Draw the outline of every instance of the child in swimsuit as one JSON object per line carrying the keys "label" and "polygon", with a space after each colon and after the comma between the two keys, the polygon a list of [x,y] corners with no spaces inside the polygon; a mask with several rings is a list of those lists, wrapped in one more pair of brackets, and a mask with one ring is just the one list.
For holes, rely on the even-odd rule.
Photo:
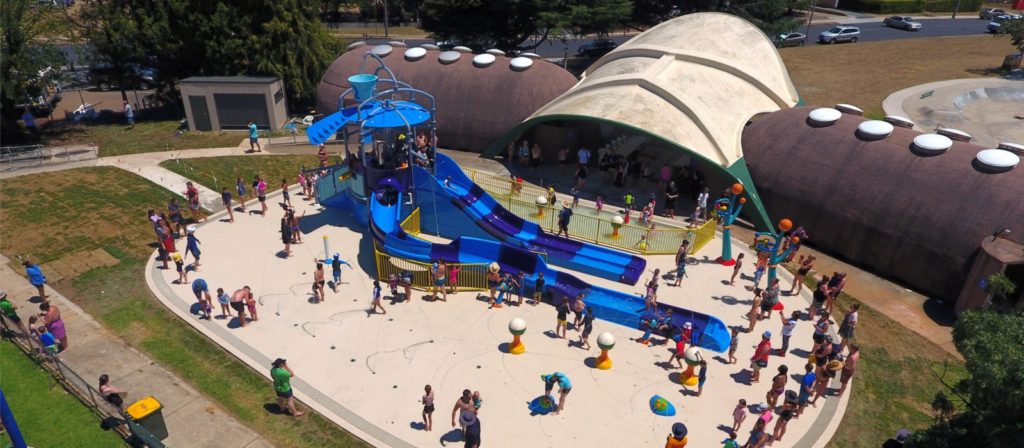
{"label": "child in swimsuit", "polygon": [[220,305],[222,313],[220,317],[222,318],[226,318],[229,316],[230,312],[229,308],[230,298],[224,291],[223,288],[217,288],[217,299]]}

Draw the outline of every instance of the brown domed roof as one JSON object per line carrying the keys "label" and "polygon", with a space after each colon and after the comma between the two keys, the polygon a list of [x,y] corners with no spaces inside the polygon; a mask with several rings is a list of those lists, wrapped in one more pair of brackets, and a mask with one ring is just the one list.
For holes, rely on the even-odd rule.
{"label": "brown domed roof", "polygon": [[[473,54],[462,54],[458,61],[443,65],[438,58],[440,51],[428,50],[423,58],[412,61],[405,58],[406,48],[396,47],[391,53],[382,58],[398,79],[434,96],[437,104],[437,125],[439,142],[442,147],[479,152],[541,107],[574,85],[578,79],[561,67],[538,59],[526,70],[517,71],[510,68],[510,57],[496,56],[496,61],[484,68],[473,65]],[[318,113],[329,114],[337,109],[338,96],[349,87],[346,78],[358,72],[364,55],[371,47],[366,46],[350,50],[335,60],[326,71],[318,87],[317,96]],[[367,61],[367,71],[376,68],[376,64]]]}
{"label": "brown domed roof", "polygon": [[855,132],[864,118],[845,114],[832,126],[812,127],[807,120],[811,108],[802,107],[775,112],[752,123],[744,130],[742,139],[744,155],[753,180],[772,217],[790,217],[796,225],[806,226],[812,245],[863,267],[899,280],[920,291],[954,300],[961,289],[982,239],[1000,228],[1012,228],[1011,239],[1024,243],[1024,164],[1003,172],[986,171],[974,159],[984,147],[955,141],[950,149],[937,155],[924,155],[913,148],[913,139],[922,133],[898,127],[887,138],[871,141],[859,137]]}

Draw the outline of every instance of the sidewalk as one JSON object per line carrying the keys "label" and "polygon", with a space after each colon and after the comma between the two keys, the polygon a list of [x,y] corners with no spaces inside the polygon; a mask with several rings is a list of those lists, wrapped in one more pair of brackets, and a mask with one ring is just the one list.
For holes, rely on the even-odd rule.
{"label": "sidewalk", "polygon": [[[273,447],[270,443],[221,409],[218,405],[187,385],[185,381],[177,377],[143,354],[126,344],[58,292],[47,287],[51,302],[59,307],[67,329],[70,348],[59,355],[62,361],[87,381],[93,381],[103,374],[109,375],[112,384],[128,392],[127,405],[151,394],[161,402],[169,437],[163,441],[168,447],[205,447],[250,448]],[[12,269],[8,258],[0,254],[0,287],[6,289],[10,298],[19,308],[20,314],[26,323],[31,312],[37,311],[40,300],[36,295],[36,289],[24,278]]]}

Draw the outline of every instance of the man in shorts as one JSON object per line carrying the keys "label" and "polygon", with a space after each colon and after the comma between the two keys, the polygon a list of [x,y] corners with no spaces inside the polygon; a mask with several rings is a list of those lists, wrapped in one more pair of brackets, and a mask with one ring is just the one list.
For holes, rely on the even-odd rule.
{"label": "man in shorts", "polygon": [[261,152],[261,147],[259,141],[259,137],[257,125],[253,121],[249,121],[247,125],[248,126],[249,134],[250,152]]}
{"label": "man in shorts", "polygon": [[273,380],[275,393],[279,408],[283,412],[288,412],[294,417],[299,417],[305,414],[301,411],[297,411],[294,401],[292,388],[290,385],[290,379],[295,375],[287,364],[285,359],[278,358],[272,363],[271,376]]}
{"label": "man in shorts", "polygon": [[196,278],[192,283],[192,291],[199,303],[200,313],[204,315],[200,318],[211,319],[212,317],[212,301],[207,282],[201,278]]}
{"label": "man in shorts", "polygon": [[22,333],[24,337],[28,338],[30,334],[22,320],[16,312],[17,306],[10,302],[6,291],[0,290],[0,313],[6,321],[9,321],[15,325]]}
{"label": "man in shorts", "polygon": [[253,296],[249,286],[245,286],[241,289],[234,291],[230,299],[230,307],[238,313],[240,327],[246,327],[246,319],[245,315],[246,303],[249,298]]}
{"label": "man in shorts", "polygon": [[532,305],[536,305],[542,301],[544,293],[545,287],[545,280],[542,272],[538,272],[535,282],[534,292]]}
{"label": "man in shorts", "polygon": [[683,240],[676,254],[675,260],[677,268],[675,281],[672,286],[679,287],[683,278],[686,274],[686,268],[689,246],[689,240]]}
{"label": "man in shorts", "polygon": [[545,396],[550,396],[555,384],[557,383],[559,387],[559,394],[558,405],[553,414],[558,415],[564,408],[566,396],[568,395],[571,390],[572,386],[571,382],[567,376],[563,373],[555,371],[554,373],[540,376],[545,383]]}

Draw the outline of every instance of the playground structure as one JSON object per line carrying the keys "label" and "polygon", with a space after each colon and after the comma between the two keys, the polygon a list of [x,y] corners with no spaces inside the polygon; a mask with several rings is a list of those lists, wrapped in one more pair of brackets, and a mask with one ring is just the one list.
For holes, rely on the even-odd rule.
{"label": "playground structure", "polygon": [[[413,277],[413,286],[424,287],[434,284],[424,267],[443,259],[448,263],[481,266],[497,263],[503,273],[522,274],[526,292],[532,295],[534,282],[541,273],[546,281],[545,299],[583,297],[596,318],[635,328],[644,316],[645,303],[642,296],[596,286],[551,264],[633,286],[645,274],[645,259],[610,248],[551,235],[534,222],[528,221],[501,206],[485,189],[473,182],[451,158],[435,153],[434,97],[396,79],[380,57],[367,51],[359,74],[349,77],[350,87],[339,96],[338,111],[307,129],[311,143],[317,144],[336,134],[345,142],[346,164],[323,168],[316,188],[320,204],[349,211],[371,231],[378,254],[376,262],[389,261],[394,267],[378,267],[378,273],[395,268],[405,271],[416,265],[421,270]],[[731,334],[718,317],[662,304],[662,311],[672,309],[675,328],[690,321],[694,329],[691,344],[720,353],[728,349]],[[412,225],[422,232],[453,240],[447,243],[434,243],[405,231]],[[411,135],[430,135],[428,147],[415,147]],[[367,63],[378,65],[370,74],[365,71]],[[357,152],[349,146],[354,138],[359,143]],[[408,219],[418,217],[419,223],[410,223]],[[378,81],[385,87],[377,92]]]}

